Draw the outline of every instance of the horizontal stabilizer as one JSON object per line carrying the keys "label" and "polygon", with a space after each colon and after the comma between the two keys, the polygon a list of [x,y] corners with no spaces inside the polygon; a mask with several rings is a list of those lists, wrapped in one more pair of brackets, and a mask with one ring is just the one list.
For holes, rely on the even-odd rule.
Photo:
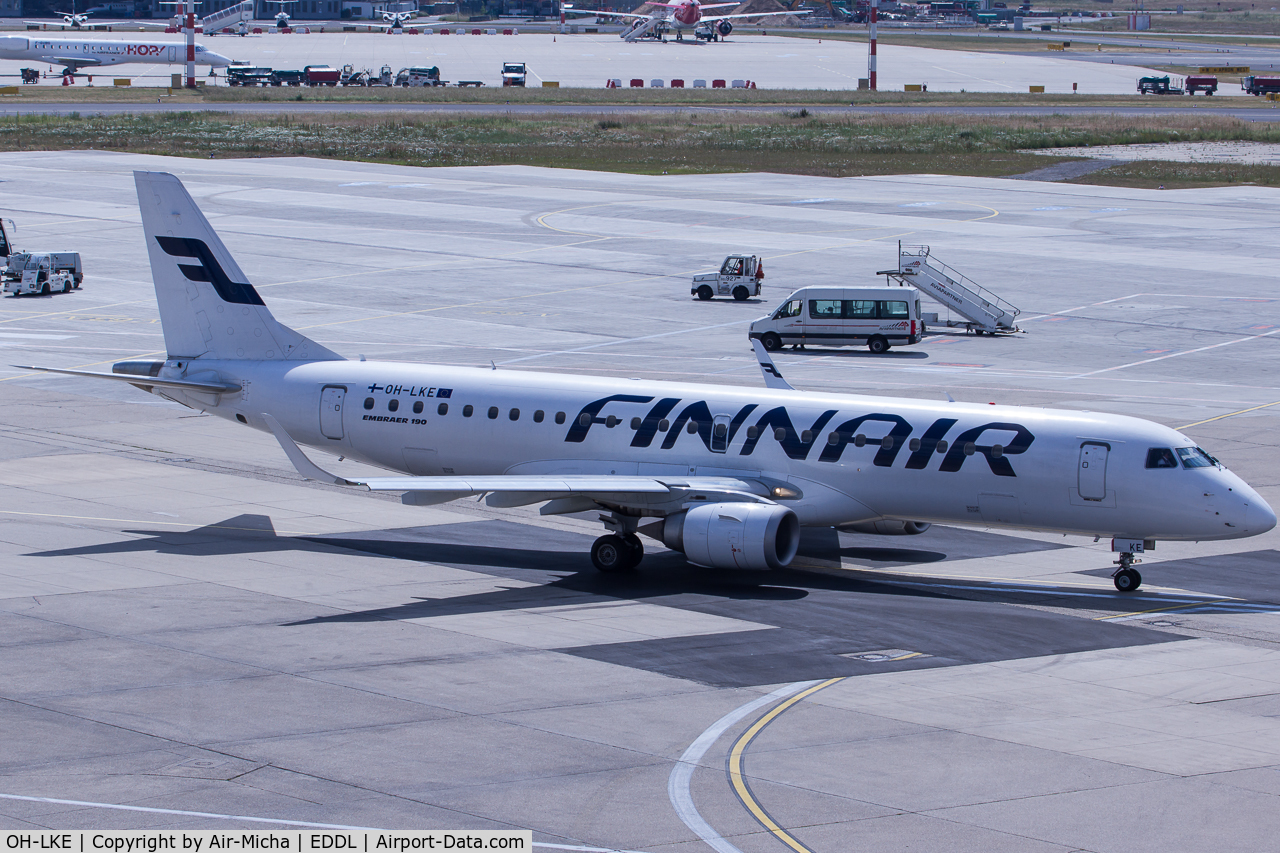
{"label": "horizontal stabilizer", "polygon": [[239,384],[164,379],[128,374],[105,373],[37,366],[11,365],[21,369],[127,382],[134,385],[211,393],[241,392],[242,388]]}

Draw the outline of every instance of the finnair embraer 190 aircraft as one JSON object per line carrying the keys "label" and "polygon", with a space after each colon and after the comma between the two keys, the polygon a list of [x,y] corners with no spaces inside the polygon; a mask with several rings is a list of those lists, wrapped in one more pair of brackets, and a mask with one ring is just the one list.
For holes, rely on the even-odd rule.
{"label": "finnair embraer 190 aircraft", "polygon": [[[186,62],[186,44],[174,42],[149,42],[141,40],[120,40],[50,37],[30,38],[22,36],[0,36],[0,59],[45,62],[64,66],[64,73],[75,74],[81,69],[130,63],[181,64]],[[231,60],[197,43],[195,47],[195,63],[215,67],[225,67],[231,64]]]}
{"label": "finnair embraer 190 aircraft", "polygon": [[[803,392],[786,385],[762,349],[757,349],[770,387],[761,389],[390,362],[349,361],[276,321],[178,179],[168,173],[134,173],[168,357],[165,361],[115,363],[111,374],[49,368],[34,369],[123,381],[189,407],[273,434],[302,476],[341,485],[402,492],[405,504],[428,505],[481,494],[491,506],[541,505],[542,515],[598,510],[609,532],[592,545],[592,562],[602,571],[632,570],[642,557],[641,531],[705,567],[761,570],[786,566],[796,554],[801,525],[887,534],[921,534],[933,521],[1112,537],[1119,559],[1114,583],[1121,592],[1136,589],[1142,580],[1131,563],[1157,540],[1215,540],[1253,536],[1274,528],[1277,516],[1253,489],[1176,430],[1123,415]],[[403,473],[350,481],[327,473],[305,456],[298,443]]]}

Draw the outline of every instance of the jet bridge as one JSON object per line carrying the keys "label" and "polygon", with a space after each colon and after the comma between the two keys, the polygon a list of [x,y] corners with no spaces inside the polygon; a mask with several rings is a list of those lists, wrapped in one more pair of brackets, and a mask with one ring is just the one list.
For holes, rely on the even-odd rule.
{"label": "jet bridge", "polygon": [[1021,310],[930,255],[930,246],[905,246],[899,243],[899,269],[881,271],[877,273],[914,287],[952,311],[964,317],[967,322],[947,321],[945,325],[952,327],[962,326],[979,334],[1009,333],[1023,331],[1014,324]]}

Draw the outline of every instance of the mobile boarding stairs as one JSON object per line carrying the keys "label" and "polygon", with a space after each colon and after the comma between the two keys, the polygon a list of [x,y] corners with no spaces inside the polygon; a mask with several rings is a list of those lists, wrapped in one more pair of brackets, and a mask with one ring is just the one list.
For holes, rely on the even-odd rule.
{"label": "mobile boarding stairs", "polygon": [[881,271],[876,274],[914,287],[965,319],[966,323],[948,319],[944,324],[949,327],[962,327],[977,334],[997,335],[1024,331],[1014,324],[1021,310],[931,256],[929,246],[904,246],[899,243],[899,269]]}

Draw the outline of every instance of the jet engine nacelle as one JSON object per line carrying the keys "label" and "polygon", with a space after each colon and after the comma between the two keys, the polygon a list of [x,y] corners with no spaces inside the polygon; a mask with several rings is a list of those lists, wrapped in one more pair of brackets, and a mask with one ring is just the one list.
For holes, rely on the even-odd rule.
{"label": "jet engine nacelle", "polygon": [[727,37],[731,34],[733,27],[730,21],[726,20],[721,20],[716,25],[716,29],[722,37]]}
{"label": "jet engine nacelle", "polygon": [[794,557],[799,546],[800,530],[798,519],[793,511],[777,504],[739,503],[705,504],[668,517],[663,521],[662,538],[667,547],[683,552],[690,561],[698,565],[719,568],[762,570],[784,568]]}
{"label": "jet engine nacelle", "polygon": [[908,521],[892,519],[879,520],[841,525],[840,530],[860,533],[882,535],[917,535],[923,533],[932,525],[928,522]]}

